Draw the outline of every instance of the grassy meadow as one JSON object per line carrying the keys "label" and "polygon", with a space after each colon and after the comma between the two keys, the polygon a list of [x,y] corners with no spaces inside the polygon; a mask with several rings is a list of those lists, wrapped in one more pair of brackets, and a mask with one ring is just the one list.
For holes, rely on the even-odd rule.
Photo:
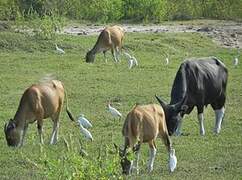
{"label": "grassy meadow", "polygon": [[[220,135],[214,135],[213,131],[215,115],[210,106],[205,109],[205,127],[206,133],[204,137],[200,137],[196,110],[184,118],[183,131],[190,135],[178,137],[172,136],[172,140],[178,161],[177,168],[173,174],[169,173],[167,168],[168,156],[165,147],[159,139],[157,139],[157,153],[153,172],[149,175],[146,170],[148,155],[148,145],[143,144],[141,150],[141,158],[139,162],[141,170],[140,175],[128,177],[130,179],[242,179],[242,119],[241,115],[242,95],[242,64],[234,69],[232,61],[237,52],[235,49],[225,49],[218,46],[210,39],[197,33],[156,33],[152,34],[128,33],[125,38],[125,46],[138,60],[139,66],[129,70],[127,61],[123,56],[121,63],[115,64],[111,57],[111,53],[108,54],[108,63],[105,62],[102,54],[97,55],[95,64],[87,64],[84,60],[85,54],[95,43],[97,36],[81,36],[59,35],[53,40],[39,40],[32,36],[24,34],[11,32],[0,32],[0,157],[0,179],[123,179],[119,158],[112,144],[123,145],[123,138],[121,132],[123,122],[126,115],[136,102],[143,104],[156,103],[154,95],[159,95],[169,102],[170,98],[170,92],[177,69],[184,59],[189,57],[216,56],[224,62],[229,70],[229,77],[227,89],[226,116],[222,125],[222,129]],[[86,141],[81,134],[76,124],[70,121],[66,113],[62,112],[60,124],[59,140],[56,145],[49,145],[50,137],[52,130],[52,123],[48,118],[44,123],[44,145],[39,145],[36,123],[30,125],[26,137],[25,145],[21,149],[16,149],[7,147],[3,128],[8,119],[13,117],[16,111],[22,94],[27,87],[37,82],[47,74],[52,74],[64,83],[68,94],[70,109],[76,118],[82,112],[92,123],[94,127],[90,130],[94,138],[93,142]],[[110,100],[115,107],[121,111],[124,116],[121,120],[113,119],[106,109],[106,104]],[[61,55],[55,52],[55,42],[64,49],[67,54]],[[89,155],[82,157],[79,153],[81,145]],[[169,54],[170,64],[165,66],[165,54]]]}

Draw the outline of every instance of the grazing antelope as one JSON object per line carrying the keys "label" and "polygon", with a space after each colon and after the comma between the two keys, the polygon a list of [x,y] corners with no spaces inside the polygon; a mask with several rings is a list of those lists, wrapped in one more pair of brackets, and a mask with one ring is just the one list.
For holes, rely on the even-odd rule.
{"label": "grazing antelope", "polygon": [[[160,137],[163,141],[168,151],[169,155],[173,152],[172,145],[170,138],[168,134],[167,126],[166,125],[165,114],[161,106],[156,104],[150,104],[146,105],[136,105],[128,114],[125,121],[123,126],[122,133],[125,139],[124,145],[124,149],[119,148],[119,154],[121,158],[121,164],[123,173],[129,175],[134,169],[139,173],[138,167],[139,153],[140,147],[142,143],[148,143],[150,148],[150,155],[148,165],[148,170],[150,173],[153,169],[153,165],[156,153],[156,146],[155,141],[157,137]],[[129,148],[136,154],[136,158],[134,162],[129,159]],[[172,159],[170,159],[170,162],[175,161]],[[168,157],[174,157],[173,155]],[[117,145],[114,146],[117,148]]]}
{"label": "grazing antelope", "polygon": [[93,63],[95,58],[95,55],[98,53],[103,52],[105,59],[106,63],[107,62],[106,57],[106,51],[110,50],[111,49],[112,54],[115,61],[116,62],[120,61],[119,60],[119,54],[121,50],[124,36],[124,30],[122,27],[118,26],[112,26],[110,27],[106,27],[100,34],[95,45],[94,46],[91,50],[87,52],[86,57],[86,62],[91,63]]}
{"label": "grazing antelope", "polygon": [[[53,122],[53,129],[50,144],[55,144],[58,138],[59,120],[60,113],[63,105],[65,92],[62,82],[55,80],[50,80],[48,81],[33,85],[26,89],[21,99],[16,113],[13,119],[11,119],[7,124],[6,122],[4,130],[7,142],[8,145],[17,147],[23,145],[24,138],[29,124],[37,121],[37,125],[40,141],[43,144],[42,129],[43,123],[43,119],[50,117]],[[68,109],[68,102],[66,106],[66,111],[71,120],[74,121],[74,119],[71,113]]]}

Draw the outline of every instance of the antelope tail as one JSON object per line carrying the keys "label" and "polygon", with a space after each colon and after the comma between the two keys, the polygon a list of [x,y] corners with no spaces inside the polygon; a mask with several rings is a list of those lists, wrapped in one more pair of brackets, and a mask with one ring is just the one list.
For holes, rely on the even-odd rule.
{"label": "antelope tail", "polygon": [[65,91],[66,103],[66,111],[70,119],[70,120],[75,121],[75,120],[69,108],[68,103],[68,99],[67,92],[65,89],[64,93]]}

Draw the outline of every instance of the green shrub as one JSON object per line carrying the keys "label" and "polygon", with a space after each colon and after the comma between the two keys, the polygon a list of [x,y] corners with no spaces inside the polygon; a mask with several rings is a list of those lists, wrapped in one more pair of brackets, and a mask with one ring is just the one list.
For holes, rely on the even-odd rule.
{"label": "green shrub", "polygon": [[1,0],[0,3],[0,20],[15,20],[16,17],[18,12],[18,7],[14,0]]}
{"label": "green shrub", "polygon": [[120,20],[123,16],[122,10],[123,4],[124,3],[120,0],[111,0],[113,1],[107,0],[82,0],[85,5],[86,6],[82,6],[81,11],[81,15],[82,19],[101,22],[107,22]]}
{"label": "green shrub", "polygon": [[39,158],[38,162],[33,163],[42,169],[48,179],[54,179],[58,177],[58,179],[108,179],[112,178],[113,179],[117,179],[121,177],[120,173],[119,154],[112,152],[110,147],[105,145],[98,148],[99,153],[98,153],[97,157],[93,156],[91,157],[87,156],[83,157],[79,154],[77,147],[73,146],[69,140],[68,146],[68,150],[64,148],[62,150],[62,156],[55,160],[46,149],[41,145],[40,147],[42,152]]}
{"label": "green shrub", "polygon": [[124,0],[124,5],[125,3],[124,10],[124,17],[127,19],[134,19],[140,21],[160,21],[164,19],[165,19],[166,13],[166,4],[167,6],[166,0],[154,0],[150,1],[144,0]]}
{"label": "green shrub", "polygon": [[94,22],[100,22],[104,23],[109,22],[113,22],[121,20],[132,20],[138,22],[158,22],[166,20],[183,20],[199,18],[224,19],[232,19],[237,20],[242,19],[242,12],[240,7],[242,7],[242,0],[0,0],[0,20],[14,20],[20,16],[23,16],[25,20],[40,18],[45,18],[45,16],[57,16],[66,17],[70,19],[87,20]]}
{"label": "green shrub", "polygon": [[62,18],[53,16],[44,16],[40,19],[36,19],[32,21],[31,20],[35,32],[35,36],[38,38],[43,39],[51,39],[55,38],[56,32],[56,31],[60,31],[63,25],[63,21]]}

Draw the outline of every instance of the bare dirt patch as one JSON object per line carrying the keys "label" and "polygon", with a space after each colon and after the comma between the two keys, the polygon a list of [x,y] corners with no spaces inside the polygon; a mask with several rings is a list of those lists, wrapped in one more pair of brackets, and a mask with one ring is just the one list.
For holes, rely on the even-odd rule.
{"label": "bare dirt patch", "polygon": [[[242,23],[229,21],[194,21],[196,22],[174,23],[167,24],[161,25],[147,25],[123,24],[121,25],[127,33],[134,32],[151,33],[172,32],[176,33],[193,32],[201,33],[210,37],[217,43],[223,47],[228,48],[242,48]],[[67,34],[78,35],[94,35],[99,33],[105,26],[87,25],[71,25],[66,27],[65,27],[61,33]]]}

